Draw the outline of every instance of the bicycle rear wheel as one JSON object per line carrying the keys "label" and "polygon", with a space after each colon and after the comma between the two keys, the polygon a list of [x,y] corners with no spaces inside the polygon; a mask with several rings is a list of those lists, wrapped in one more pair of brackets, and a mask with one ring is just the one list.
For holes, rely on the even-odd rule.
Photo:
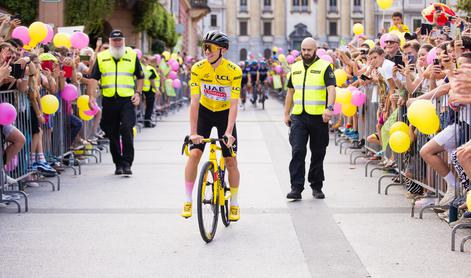
{"label": "bicycle rear wheel", "polygon": [[[222,221],[225,226],[226,227],[230,225],[229,214],[229,200],[225,200],[225,204],[220,206],[221,213],[221,217]],[[224,182],[223,189],[224,187],[224,193],[226,197],[228,191],[229,193],[230,191],[230,189],[226,182]]]}
{"label": "bicycle rear wheel", "polygon": [[[197,208],[198,222],[200,233],[204,241],[208,243],[213,239],[216,232],[218,219],[219,209],[217,201],[218,197],[214,198],[214,187],[216,186],[214,178],[214,168],[211,162],[207,161],[203,166],[201,170],[200,175],[198,186]],[[213,201],[216,200],[216,203]]]}

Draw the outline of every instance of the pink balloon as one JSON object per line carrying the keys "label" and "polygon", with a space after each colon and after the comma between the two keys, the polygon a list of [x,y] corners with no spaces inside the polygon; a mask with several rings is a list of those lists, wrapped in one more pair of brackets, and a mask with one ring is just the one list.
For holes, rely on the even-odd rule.
{"label": "pink balloon", "polygon": [[300,54],[298,50],[294,49],[296,50],[292,50],[291,52],[291,56],[292,54],[295,58],[296,57]]}
{"label": "pink balloon", "polygon": [[89,39],[88,35],[82,32],[74,32],[71,37],[71,43],[72,47],[79,49],[81,49],[87,47],[89,43]]}
{"label": "pink balloon", "polygon": [[173,71],[178,71],[179,67],[179,65],[176,61],[175,63],[172,63],[171,66],[170,66]]}
{"label": "pink balloon", "polygon": [[427,54],[426,59],[427,65],[433,64],[433,60],[436,59],[437,59],[437,50],[435,47],[431,49]]}
{"label": "pink balloon", "polygon": [[172,84],[175,89],[177,89],[181,88],[181,81],[178,79],[174,79],[172,83]]}
{"label": "pink balloon", "polygon": [[290,56],[289,54],[286,58],[288,64],[290,64],[294,63],[295,59],[295,58],[294,56],[290,54]]}
{"label": "pink balloon", "polygon": [[157,54],[156,53],[155,57],[157,65],[159,65],[161,63],[162,59],[161,55]]}
{"label": "pink balloon", "polygon": [[4,102],[6,103],[0,103],[0,125],[8,125],[12,124],[15,120],[17,115],[15,107],[12,104],[8,103]]}
{"label": "pink balloon", "polygon": [[316,52],[316,55],[319,57],[321,57],[327,54],[326,50],[322,48],[318,48]]}
{"label": "pink balloon", "polygon": [[333,60],[331,56],[327,54],[324,55],[319,58],[326,61],[327,61],[332,64],[333,62]]}
{"label": "pink balloon", "polygon": [[364,94],[361,92],[355,90],[352,94],[351,103],[356,106],[360,106],[363,105],[366,99]]}
{"label": "pink balloon", "polygon": [[175,59],[171,58],[167,61],[167,62],[170,67],[173,63],[178,63]]}
{"label": "pink balloon", "polygon": [[94,105],[91,110],[85,111],[84,112],[85,115],[90,116],[95,116],[101,109],[96,105]]}
{"label": "pink balloon", "polygon": [[170,73],[169,71],[168,78],[175,80],[177,77],[177,73],[175,71],[171,71]]}
{"label": "pink balloon", "polygon": [[188,56],[187,56],[185,60],[186,60],[186,63],[191,63],[193,58],[194,57]]}
{"label": "pink balloon", "polygon": [[280,46],[278,49],[278,52],[276,53],[281,54],[283,53],[283,50]]}
{"label": "pink balloon", "polygon": [[64,88],[61,93],[61,98],[69,102],[72,101],[73,101],[78,98],[78,91],[76,86],[72,84],[66,84],[64,87]]}
{"label": "pink balloon", "polygon": [[388,34],[383,34],[380,39],[380,45],[383,49],[386,45],[386,40],[388,36]]}
{"label": "pink balloon", "polygon": [[30,40],[29,31],[27,27],[23,26],[19,26],[15,28],[12,33],[12,38],[16,38],[21,40],[25,46],[26,45],[29,44]]}
{"label": "pink balloon", "polygon": [[48,31],[46,38],[42,41],[43,44],[47,44],[51,42],[54,36],[54,32],[52,27],[48,24],[46,24],[46,27]]}
{"label": "pink balloon", "polygon": [[341,108],[342,108],[340,103],[336,103],[335,102],[334,107],[333,113],[336,115],[340,114],[341,112]]}
{"label": "pink balloon", "polygon": [[136,52],[138,59],[141,59],[142,55],[142,53],[140,49],[135,48],[134,51]]}
{"label": "pink balloon", "polygon": [[15,170],[18,165],[18,155],[15,155],[11,161],[5,165],[4,169],[8,172],[10,172],[14,170]]}
{"label": "pink balloon", "polygon": [[275,68],[275,72],[279,74],[281,74],[283,70],[281,66],[276,66]]}

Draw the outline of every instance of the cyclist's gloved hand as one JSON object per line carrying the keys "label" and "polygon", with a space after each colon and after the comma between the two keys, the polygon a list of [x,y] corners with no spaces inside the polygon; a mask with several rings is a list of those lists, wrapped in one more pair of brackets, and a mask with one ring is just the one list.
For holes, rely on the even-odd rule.
{"label": "cyclist's gloved hand", "polygon": [[225,134],[223,138],[225,139],[224,142],[226,145],[226,146],[230,148],[234,143],[235,141],[235,137],[230,134]]}
{"label": "cyclist's gloved hand", "polygon": [[191,135],[190,136],[190,140],[192,143],[193,144],[201,144],[204,138],[205,137],[195,134]]}

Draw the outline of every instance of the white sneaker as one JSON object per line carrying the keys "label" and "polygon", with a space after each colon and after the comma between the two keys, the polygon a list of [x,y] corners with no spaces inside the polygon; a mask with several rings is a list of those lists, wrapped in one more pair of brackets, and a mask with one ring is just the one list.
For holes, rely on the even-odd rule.
{"label": "white sneaker", "polygon": [[1,208],[5,208],[8,206],[4,203],[0,203],[0,210]]}
{"label": "white sneaker", "polygon": [[418,207],[424,207],[429,205],[433,205],[435,204],[437,199],[435,198],[423,198],[415,202],[415,206]]}
{"label": "white sneaker", "polygon": [[36,182],[30,182],[26,183],[26,185],[27,187],[36,188],[40,187],[40,184]]}
{"label": "white sneaker", "polygon": [[445,194],[441,200],[440,199],[439,205],[441,206],[445,206],[450,204],[455,198],[455,188],[450,186],[449,185]]}

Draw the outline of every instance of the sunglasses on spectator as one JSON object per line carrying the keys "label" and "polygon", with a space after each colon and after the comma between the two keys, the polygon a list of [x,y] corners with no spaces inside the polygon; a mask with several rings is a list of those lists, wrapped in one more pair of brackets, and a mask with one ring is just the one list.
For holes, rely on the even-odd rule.
{"label": "sunglasses on spectator", "polygon": [[204,43],[202,46],[203,53],[204,51],[205,53],[208,49],[211,53],[214,52],[215,52],[221,48],[213,44],[208,43]]}
{"label": "sunglasses on spectator", "polygon": [[399,43],[398,41],[385,41],[386,44],[390,44]]}

